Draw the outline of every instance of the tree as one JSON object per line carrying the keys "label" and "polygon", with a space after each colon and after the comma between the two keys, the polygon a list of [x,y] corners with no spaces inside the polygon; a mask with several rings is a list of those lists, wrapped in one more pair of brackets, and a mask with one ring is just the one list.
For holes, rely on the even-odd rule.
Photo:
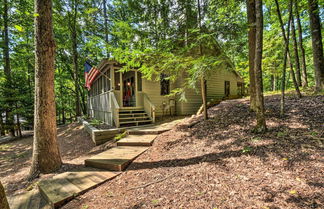
{"label": "tree", "polygon": [[255,53],[256,41],[255,37],[256,31],[256,17],[255,4],[255,0],[247,0],[247,13],[249,28],[248,37],[249,43],[248,41],[249,49],[249,68],[250,88],[250,109],[255,111],[256,109],[256,104],[255,80],[255,72],[254,67]]}
{"label": "tree", "polygon": [[5,191],[2,184],[1,183],[0,181],[0,208],[3,209],[10,209],[9,206],[6,196]]}
{"label": "tree", "polygon": [[321,20],[319,14],[318,0],[308,0],[309,14],[310,20],[310,24],[312,39],[313,55],[313,59],[315,74],[315,91],[318,92],[324,89],[324,66],[323,47],[321,31]]}
{"label": "tree", "polygon": [[11,88],[12,90],[11,69],[10,63],[9,42],[9,32],[8,25],[9,21],[8,12],[9,8],[8,7],[8,0],[4,0],[3,5],[3,53],[5,78],[6,78],[5,86],[6,88],[4,96],[7,102],[5,103],[7,104],[5,109],[6,117],[6,125],[9,129],[9,133],[13,136],[15,135],[14,128],[14,117],[12,113],[12,111],[13,105],[11,99],[12,95]]}
{"label": "tree", "polygon": [[264,105],[263,87],[262,74],[262,62],[263,40],[263,17],[262,0],[255,0],[255,10],[256,24],[255,45],[254,69],[255,81],[255,87],[256,99],[255,97],[256,113],[257,124],[254,131],[258,132],[264,132],[266,129],[266,123]]}
{"label": "tree", "polygon": [[307,75],[306,64],[306,60],[305,49],[303,45],[303,35],[302,37],[303,32],[301,24],[300,16],[299,11],[298,0],[294,0],[295,6],[295,12],[297,23],[298,31],[299,47],[301,51],[302,70],[302,85],[303,87],[307,87],[308,85]]}
{"label": "tree", "polygon": [[302,86],[301,81],[301,74],[300,65],[298,49],[297,39],[296,34],[296,30],[294,20],[294,16],[292,16],[291,27],[292,32],[292,36],[294,52],[295,61],[296,73],[296,78],[297,84],[298,86]]}
{"label": "tree", "polygon": [[[204,120],[206,120],[208,119],[207,102],[207,82],[204,75],[202,75],[200,80],[201,86],[201,93],[203,105],[203,112]],[[199,30],[200,36],[202,32],[201,17],[201,11],[200,0],[197,0],[198,12],[198,20]],[[202,56],[203,54],[201,41],[199,44],[199,55]]]}
{"label": "tree", "polygon": [[32,165],[29,177],[32,178],[38,177],[39,173],[48,173],[57,170],[62,164],[59,148],[57,140],[56,119],[54,85],[54,63],[55,43],[53,38],[52,15],[52,0],[35,0],[35,26],[35,109],[34,113],[35,117],[34,122],[34,139],[33,148]]}
{"label": "tree", "polygon": [[75,109],[76,115],[76,121],[78,116],[81,116],[81,112],[80,95],[79,85],[78,60],[78,53],[77,49],[78,45],[77,36],[77,25],[78,11],[78,7],[79,3],[78,0],[72,0],[71,12],[69,14],[69,26],[71,37],[72,43],[71,41],[72,47],[71,46],[72,51],[73,69],[73,75],[75,87],[75,105],[76,111]]}

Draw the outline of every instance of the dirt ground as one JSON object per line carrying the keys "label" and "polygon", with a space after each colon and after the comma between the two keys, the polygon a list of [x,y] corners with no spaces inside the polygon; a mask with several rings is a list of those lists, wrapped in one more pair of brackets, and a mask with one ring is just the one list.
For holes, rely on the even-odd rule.
{"label": "dirt ground", "polygon": [[[11,196],[24,190],[29,189],[41,178],[46,178],[54,174],[43,175],[38,179],[33,182],[28,182],[26,179],[31,164],[32,148],[33,139],[31,135],[22,139],[18,138],[12,142],[0,144],[0,179],[6,190],[7,195]],[[103,150],[103,146],[95,147],[88,134],[85,132],[80,124],[74,123],[72,124],[58,127],[58,139],[64,165],[55,173],[60,173],[68,170],[72,170],[79,167],[83,167],[84,159]]]}
{"label": "dirt ground", "polygon": [[324,208],[324,157],[324,96],[305,97],[300,100],[293,97],[287,97],[287,113],[285,119],[279,118],[279,96],[270,96],[265,99],[268,130],[265,134],[254,134],[252,130],[255,123],[254,114],[249,111],[248,101],[244,99],[227,101],[209,110],[210,117],[209,121],[201,121],[190,128],[186,128],[185,124],[202,118],[189,119],[172,130],[158,136],[151,148],[132,163],[126,171],[114,179],[78,197],[62,207],[66,209],[85,208],[93,208],[98,209],[105,208],[127,208],[131,209],[142,208],[253,208],[275,209],[282,208]]}

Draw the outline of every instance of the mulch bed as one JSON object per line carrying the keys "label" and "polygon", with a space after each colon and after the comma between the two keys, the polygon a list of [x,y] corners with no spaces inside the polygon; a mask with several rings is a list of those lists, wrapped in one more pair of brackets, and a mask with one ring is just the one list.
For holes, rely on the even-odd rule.
{"label": "mulch bed", "polygon": [[[324,208],[324,166],[323,162],[324,140],[324,96],[304,97],[300,100],[293,97],[287,97],[286,118],[279,118],[279,96],[270,96],[265,99],[268,130],[265,134],[256,134],[252,132],[255,122],[255,114],[249,111],[249,103],[246,99],[225,101],[209,110],[210,119],[202,122],[201,117],[189,118],[169,132],[159,135],[150,149],[134,161],[125,172],[116,178],[78,197],[67,204],[62,208],[133,208],[266,208],[274,209],[281,208]],[[193,124],[191,127],[182,124]]]}
{"label": "mulch bed", "polygon": [[[32,149],[33,137],[29,136],[21,139],[18,138],[13,141],[2,144],[0,144],[0,179],[6,190],[7,195],[11,196],[11,195],[22,192],[27,189],[31,189],[35,184],[35,183],[41,179],[51,177],[55,174],[51,174],[43,175],[32,182],[27,182],[27,177],[31,164]],[[103,145],[95,147],[95,146],[87,132],[83,130],[83,126],[77,123],[72,123],[72,124],[60,126],[58,128],[58,142],[59,142],[62,159],[64,164],[60,170],[56,172],[56,174],[71,170],[81,168],[79,167],[84,167],[84,160],[90,156],[99,153],[113,145],[107,143]]]}

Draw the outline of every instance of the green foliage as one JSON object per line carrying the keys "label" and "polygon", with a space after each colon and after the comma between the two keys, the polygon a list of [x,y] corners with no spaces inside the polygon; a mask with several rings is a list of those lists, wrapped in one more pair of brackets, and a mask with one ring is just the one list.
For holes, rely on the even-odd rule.
{"label": "green foliage", "polygon": [[96,119],[93,119],[88,123],[93,126],[98,126],[104,123],[100,120]]}
{"label": "green foliage", "polygon": [[252,151],[253,150],[252,147],[246,146],[242,149],[242,153],[248,153]]}
{"label": "green foliage", "polygon": [[125,132],[118,134],[114,137],[114,141],[118,141],[123,138],[127,136],[127,132],[125,130]]}

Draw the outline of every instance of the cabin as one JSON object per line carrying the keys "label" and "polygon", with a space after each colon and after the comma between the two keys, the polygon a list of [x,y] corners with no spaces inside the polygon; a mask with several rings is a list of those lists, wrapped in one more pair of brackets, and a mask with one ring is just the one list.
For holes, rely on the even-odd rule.
{"label": "cabin", "polygon": [[[118,62],[106,59],[103,59],[97,67],[100,73],[93,82],[88,95],[88,113],[90,118],[94,118],[102,121],[106,124],[116,127],[124,127],[137,126],[155,123],[156,118],[165,116],[186,115],[195,114],[202,104],[202,98],[199,90],[191,89],[186,89],[185,92],[186,101],[180,101],[178,97],[169,95],[173,88],[181,88],[186,76],[182,76],[172,83],[170,80],[164,79],[165,75],[160,75],[160,79],[155,79],[149,80],[143,77],[141,72],[135,69],[125,72],[120,72],[121,66]],[[223,69],[217,69],[208,76],[207,83],[207,101],[218,100],[229,98],[237,98],[242,96],[244,92],[243,80],[233,68],[228,69],[229,65]]]}

